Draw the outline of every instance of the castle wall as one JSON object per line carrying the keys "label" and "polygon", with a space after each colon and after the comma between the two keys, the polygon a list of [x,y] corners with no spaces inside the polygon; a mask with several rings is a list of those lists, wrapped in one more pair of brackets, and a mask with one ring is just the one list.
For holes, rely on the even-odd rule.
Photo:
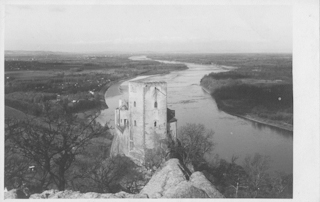
{"label": "castle wall", "polygon": [[176,141],[177,137],[177,122],[175,121],[176,122],[172,122],[168,123],[168,133],[169,133],[172,140]]}
{"label": "castle wall", "polygon": [[[167,97],[166,95],[167,91],[167,87],[165,82],[151,82],[146,84],[144,98],[145,96],[145,101],[144,105],[145,109],[145,143],[147,149],[152,149],[156,147],[159,140],[165,139],[167,134]],[[156,102],[156,107],[155,105]]]}
{"label": "castle wall", "polygon": [[124,155],[129,156],[128,145],[127,147],[128,143],[129,130],[130,129],[126,128],[122,131],[120,131],[116,126],[115,130],[115,134],[116,133],[112,142],[111,148],[110,151],[111,156],[122,155]]}
{"label": "castle wall", "polygon": [[129,151],[137,150],[139,150],[134,152],[136,153],[143,153],[144,151],[144,95],[144,83],[129,82],[129,109],[130,113],[129,116],[129,120],[130,134],[128,148],[129,146]]}
{"label": "castle wall", "polygon": [[[110,152],[112,156],[121,155],[127,155],[129,154],[128,147],[129,130],[129,126],[125,124],[125,119],[128,120],[129,115],[129,111],[124,109],[120,109],[118,107],[115,111],[115,135],[112,144]],[[122,105],[121,103],[120,106]]]}
{"label": "castle wall", "polygon": [[[170,115],[167,115],[167,86],[166,82],[156,82],[132,81],[129,84],[129,99],[128,103],[122,100],[119,101],[119,107],[115,111],[115,121],[116,125],[115,130],[116,134],[114,138],[111,150],[112,155],[123,154],[142,163],[144,161],[146,149],[154,149],[160,145],[161,140],[164,140],[170,137],[174,140],[176,139],[176,134],[177,122],[173,120],[174,114],[173,110],[170,111]],[[171,117],[171,123],[167,122],[168,116]]]}
{"label": "castle wall", "polygon": [[124,127],[128,125],[129,119],[129,111],[127,110],[119,110],[120,112],[119,122],[118,122],[122,128],[123,127]]}

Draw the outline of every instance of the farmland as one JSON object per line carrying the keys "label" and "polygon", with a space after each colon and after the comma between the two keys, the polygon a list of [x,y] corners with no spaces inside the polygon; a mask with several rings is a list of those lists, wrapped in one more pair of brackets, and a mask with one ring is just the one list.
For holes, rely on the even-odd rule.
{"label": "farmland", "polygon": [[187,68],[184,65],[164,64],[152,61],[133,61],[128,59],[129,55],[83,54],[76,54],[53,52],[17,52],[7,51],[5,57],[5,105],[28,114],[35,115],[40,115],[42,108],[42,104],[47,101],[54,102],[63,102],[67,104],[73,112],[81,112],[99,107],[106,107],[104,100],[104,93],[113,83],[119,80],[134,77],[138,75],[155,74],[164,74],[174,70],[179,70]]}

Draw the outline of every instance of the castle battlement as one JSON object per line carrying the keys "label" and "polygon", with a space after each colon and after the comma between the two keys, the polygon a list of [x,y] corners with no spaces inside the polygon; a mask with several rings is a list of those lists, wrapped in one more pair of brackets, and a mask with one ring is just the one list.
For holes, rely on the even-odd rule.
{"label": "castle battlement", "polygon": [[146,149],[154,149],[164,140],[171,140],[176,141],[177,127],[177,119],[175,119],[175,111],[167,108],[167,83],[162,81],[153,82],[142,80],[129,81],[129,88],[128,90],[129,98],[128,102],[123,100],[119,100],[119,106],[115,111],[115,129],[116,135],[114,138],[111,149],[111,155],[123,154],[136,160],[143,162],[145,158]]}

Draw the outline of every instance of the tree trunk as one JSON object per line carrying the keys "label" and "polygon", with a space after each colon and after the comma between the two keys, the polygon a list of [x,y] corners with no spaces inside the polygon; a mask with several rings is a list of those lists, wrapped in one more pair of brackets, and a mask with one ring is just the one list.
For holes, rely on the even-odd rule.
{"label": "tree trunk", "polygon": [[59,183],[58,187],[59,191],[64,191],[65,189],[65,180],[64,179],[60,179],[59,182]]}
{"label": "tree trunk", "polygon": [[58,187],[59,191],[64,191],[65,189],[65,183],[66,185],[65,177],[64,173],[65,174],[64,164],[62,164],[58,167],[60,167],[59,170],[59,177],[58,184],[59,182]]}

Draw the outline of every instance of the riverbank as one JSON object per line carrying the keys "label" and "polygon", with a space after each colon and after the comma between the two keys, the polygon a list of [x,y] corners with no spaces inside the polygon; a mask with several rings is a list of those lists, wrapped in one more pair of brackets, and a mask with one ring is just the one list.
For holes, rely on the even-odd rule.
{"label": "riverbank", "polygon": [[[106,99],[112,97],[122,94],[121,89],[121,84],[124,82],[132,80],[138,77],[142,77],[159,76],[165,75],[178,70],[174,69],[171,69],[173,70],[166,70],[165,72],[161,71],[158,71],[158,73],[151,74],[150,72],[144,72],[144,73],[131,76],[125,77],[120,78],[111,82],[106,85],[108,87],[104,87],[99,91],[99,95],[102,96],[103,96],[104,101],[108,107],[108,104],[106,100]],[[99,108],[94,108],[87,110],[77,114],[81,117],[89,117],[97,113],[97,109]],[[182,71],[188,69],[188,68],[186,65],[184,69],[180,68],[178,69]]]}
{"label": "riverbank", "polygon": [[[243,115],[232,112],[227,110],[222,110],[225,112],[231,115],[239,117],[250,121],[265,125],[276,128],[293,132],[293,125],[288,124],[284,123],[277,122],[270,120],[261,118],[256,116],[252,114],[251,115],[249,114]],[[211,94],[209,90],[205,87],[201,85],[202,88],[206,93]]]}

